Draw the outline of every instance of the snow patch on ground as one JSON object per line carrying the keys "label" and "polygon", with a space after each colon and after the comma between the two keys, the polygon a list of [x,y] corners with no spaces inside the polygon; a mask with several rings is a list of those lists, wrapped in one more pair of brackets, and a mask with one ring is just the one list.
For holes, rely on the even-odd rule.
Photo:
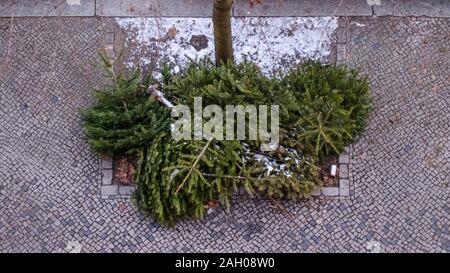
{"label": "snow patch on ground", "polygon": [[[272,74],[279,71],[283,72],[288,68],[293,66],[306,59],[313,59],[326,62],[331,52],[331,44],[337,25],[337,17],[245,17],[243,18],[232,18],[232,25],[234,57],[237,62],[241,62],[246,58],[255,63],[267,74]],[[210,18],[116,18],[116,22],[127,32],[127,46],[131,51],[131,58],[126,62],[129,68],[139,65],[146,67],[150,67],[155,71],[159,71],[164,63],[169,63],[174,72],[179,71],[184,68],[190,59],[195,60],[207,56],[214,60],[213,24]],[[192,35],[200,35],[206,42],[201,46],[193,47]]]}
{"label": "snow patch on ground", "polygon": [[351,23],[359,27],[363,27],[366,25],[361,23],[355,22],[353,22]]}

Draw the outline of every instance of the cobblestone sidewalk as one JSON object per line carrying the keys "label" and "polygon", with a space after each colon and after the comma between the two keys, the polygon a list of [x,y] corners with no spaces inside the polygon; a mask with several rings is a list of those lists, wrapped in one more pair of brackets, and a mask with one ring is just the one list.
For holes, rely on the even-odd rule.
{"label": "cobblestone sidewalk", "polygon": [[384,18],[340,18],[341,31],[339,41],[343,46],[339,54],[349,66],[358,68],[370,78],[372,85],[373,110],[368,129],[354,146],[350,158],[355,189],[351,199],[335,200],[315,199],[300,203],[285,202],[284,206],[295,216],[293,221],[275,209],[270,201],[249,199],[241,196],[235,201],[231,212],[216,210],[204,220],[186,221],[173,228],[162,227],[137,213],[128,198],[100,199],[100,162],[90,151],[82,136],[77,108],[88,106],[92,99],[89,88],[101,82],[99,73],[88,64],[95,60],[104,32],[102,18],[42,18],[0,19],[0,138],[0,252],[67,252],[71,246],[84,252],[142,252],[205,251],[348,252],[359,251],[406,252],[450,252],[450,237],[449,233],[450,207],[449,197],[450,157],[450,19]]}

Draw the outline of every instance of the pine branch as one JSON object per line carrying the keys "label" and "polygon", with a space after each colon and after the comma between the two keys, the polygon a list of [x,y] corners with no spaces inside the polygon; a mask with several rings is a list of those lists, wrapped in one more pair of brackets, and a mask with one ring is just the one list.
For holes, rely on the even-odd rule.
{"label": "pine branch", "polygon": [[204,147],[200,154],[199,155],[194,162],[188,173],[182,182],[177,189],[175,193],[175,194],[179,194],[178,193],[184,184],[188,179],[195,167],[197,165],[201,158],[207,150],[207,149],[212,141],[214,139],[212,138],[211,138]]}
{"label": "pine branch", "polygon": [[242,180],[248,180],[261,181],[270,180],[274,181],[278,179],[275,177],[247,177],[239,176],[225,175],[221,175],[219,176],[215,174],[203,173],[202,174],[203,176],[208,177],[224,178]]}
{"label": "pine branch", "polygon": [[271,196],[268,193],[267,195],[272,202],[284,213],[287,215],[289,219],[295,222],[294,216],[284,207]]}

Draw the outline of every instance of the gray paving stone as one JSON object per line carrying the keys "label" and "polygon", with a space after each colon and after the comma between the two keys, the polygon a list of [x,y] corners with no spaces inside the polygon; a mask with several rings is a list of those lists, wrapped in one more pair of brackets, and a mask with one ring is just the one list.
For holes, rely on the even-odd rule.
{"label": "gray paving stone", "polygon": [[114,58],[115,54],[113,46],[114,45],[108,44],[106,46],[105,44],[104,50],[106,54],[107,57],[111,59]]}
{"label": "gray paving stone", "polygon": [[0,3],[0,17],[37,16],[95,16],[95,0],[19,0],[2,0]]}
{"label": "gray paving stone", "polygon": [[338,196],[339,194],[339,188],[337,187],[323,187],[321,190],[322,195],[327,196]]}
{"label": "gray paving stone", "polygon": [[403,0],[404,1],[381,1],[381,5],[374,5],[374,11],[375,15],[380,16],[417,16],[440,17],[450,17],[450,1],[448,0],[436,1],[438,0],[426,0],[416,1],[412,2]]}
{"label": "gray paving stone", "polygon": [[368,5],[366,0],[348,0],[344,1],[334,0],[319,0],[321,1],[313,0],[286,0],[282,1],[276,0],[269,0],[261,1],[262,3],[251,6],[247,0],[235,0],[234,16],[332,16],[355,16],[353,15],[362,16],[368,16],[372,15],[372,8]]}
{"label": "gray paving stone", "polygon": [[120,17],[147,16],[155,17],[153,16],[188,17],[212,17],[212,1],[206,0],[187,1],[185,0],[180,1],[178,0],[166,0],[162,1],[158,0],[128,0],[122,1],[96,0],[96,12],[98,16],[116,16]]}
{"label": "gray paving stone", "polygon": [[111,157],[105,157],[101,159],[102,167],[104,169],[112,169],[113,165],[113,161]]}
{"label": "gray paving stone", "polygon": [[336,33],[337,39],[337,43],[345,43],[346,41],[346,32],[345,28],[338,28]]}
{"label": "gray paving stone", "polygon": [[104,169],[102,172],[102,185],[110,185],[112,184],[113,176],[113,172],[112,170],[108,170]]}
{"label": "gray paving stone", "polygon": [[313,191],[312,191],[311,195],[315,197],[322,195],[321,194],[321,190],[322,189],[318,188],[316,189]]}
{"label": "gray paving stone", "polygon": [[336,63],[337,66],[345,66],[346,65],[346,61],[344,60],[337,60]]}
{"label": "gray paving stone", "polygon": [[346,46],[344,45],[338,44],[337,48],[336,46],[337,51],[337,55],[336,57],[337,61],[342,61],[346,60]]}
{"label": "gray paving stone", "polygon": [[119,186],[119,194],[122,195],[130,195],[134,192],[135,188],[134,186]]}
{"label": "gray paving stone", "polygon": [[110,32],[109,33],[105,33],[104,38],[105,45],[106,44],[113,44],[114,42],[114,33]]}
{"label": "gray paving stone", "polygon": [[118,186],[116,185],[103,185],[105,186],[101,186],[101,195],[104,196],[113,196],[118,194]]}
{"label": "gray paving stone", "polygon": [[339,177],[342,178],[348,178],[349,174],[348,164],[339,164]]}
{"label": "gray paving stone", "polygon": [[347,179],[340,179],[339,182],[339,195],[342,196],[348,196],[350,195],[349,186],[349,180]]}
{"label": "gray paving stone", "polygon": [[348,164],[349,162],[349,155],[345,153],[341,153],[339,156],[338,160],[340,164]]}

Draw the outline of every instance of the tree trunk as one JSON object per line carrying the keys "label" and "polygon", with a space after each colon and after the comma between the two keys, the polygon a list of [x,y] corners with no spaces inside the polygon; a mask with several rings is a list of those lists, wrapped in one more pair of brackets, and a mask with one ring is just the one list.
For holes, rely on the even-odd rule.
{"label": "tree trunk", "polygon": [[216,64],[219,64],[228,60],[233,60],[232,38],[231,33],[231,9],[233,0],[214,0],[213,13],[214,38],[215,48],[215,54]]}

